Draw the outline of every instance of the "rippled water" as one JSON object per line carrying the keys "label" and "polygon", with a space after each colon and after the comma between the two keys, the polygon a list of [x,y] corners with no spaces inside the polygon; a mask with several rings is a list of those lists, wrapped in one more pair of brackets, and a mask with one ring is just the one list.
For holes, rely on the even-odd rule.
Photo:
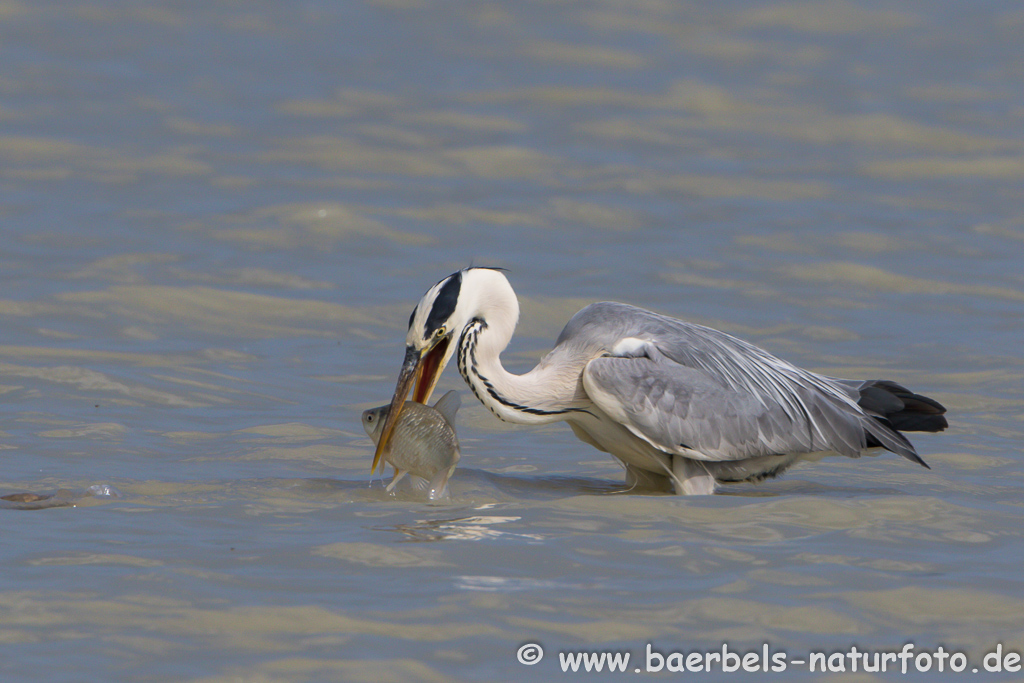
{"label": "rippled water", "polygon": [[[333,3],[20,2],[0,1],[0,387],[5,407],[0,495],[26,494],[0,505],[0,672],[7,681],[355,681],[542,680],[559,676],[558,651],[735,649],[804,652],[944,647],[965,652],[975,667],[994,646],[1024,649],[1022,498],[1024,275],[1023,11],[1013,2],[441,2],[405,0]],[[368,472],[373,451],[359,424],[360,411],[391,397],[409,310],[428,285],[468,263],[504,266],[524,305],[507,364],[521,372],[546,351],[571,313],[592,300],[617,299],[725,329],[804,366],[840,376],[893,378],[948,405],[951,429],[913,439],[931,471],[890,455],[801,465],[777,481],[689,499],[624,493],[618,465],[559,426],[525,430],[500,424],[466,392],[458,426],[464,453],[448,505],[428,505],[408,489],[392,497]],[[548,655],[530,669],[516,662],[519,645],[540,643]],[[438,387],[466,389],[452,369]],[[819,680],[819,675],[790,669],[788,679]]]}

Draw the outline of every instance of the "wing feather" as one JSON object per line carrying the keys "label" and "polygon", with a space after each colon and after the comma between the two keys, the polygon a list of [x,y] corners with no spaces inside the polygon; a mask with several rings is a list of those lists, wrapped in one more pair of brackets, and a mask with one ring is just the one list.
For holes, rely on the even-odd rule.
{"label": "wing feather", "polygon": [[597,358],[588,363],[583,376],[584,388],[597,406],[638,436],[663,451],[714,461],[739,460],[758,456],[833,450],[856,458],[867,444],[861,421],[867,417],[817,394],[815,388],[788,384],[778,377],[766,379],[771,384],[757,385],[760,393],[748,390],[733,368],[724,373],[728,385],[704,370],[683,365],[650,347],[644,356]]}
{"label": "wing feather", "polygon": [[929,413],[927,426],[932,432],[945,427],[941,406],[889,382],[863,383],[826,377],[792,365],[747,342],[717,330],[671,318],[621,303],[603,302],[585,307],[568,322],[557,343],[578,352],[601,353],[588,362],[583,372],[583,388],[598,407],[637,436],[666,452],[717,461],[733,461],[760,456],[831,451],[857,458],[871,441],[913,461],[924,464],[907,440],[888,419],[897,402],[877,392],[862,395],[866,384],[877,384],[904,403],[911,399],[927,402],[911,416],[906,409],[891,415],[909,423],[922,411]]}

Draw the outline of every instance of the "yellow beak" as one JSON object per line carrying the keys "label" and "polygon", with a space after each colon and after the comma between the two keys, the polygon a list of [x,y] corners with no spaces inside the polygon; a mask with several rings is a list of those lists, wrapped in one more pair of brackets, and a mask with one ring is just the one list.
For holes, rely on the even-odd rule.
{"label": "yellow beak", "polygon": [[444,367],[445,356],[451,337],[446,337],[431,348],[418,351],[413,346],[407,346],[405,357],[398,379],[393,397],[377,445],[370,473],[374,473],[382,460],[382,456],[388,449],[407,397],[414,384],[413,401],[425,404],[429,399]]}

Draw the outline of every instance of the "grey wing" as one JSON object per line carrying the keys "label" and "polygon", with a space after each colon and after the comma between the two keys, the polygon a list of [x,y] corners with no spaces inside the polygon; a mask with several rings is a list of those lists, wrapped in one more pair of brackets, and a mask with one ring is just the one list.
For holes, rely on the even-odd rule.
{"label": "grey wing", "polygon": [[601,357],[588,362],[583,375],[584,388],[597,406],[636,435],[663,451],[711,461],[730,461],[759,456],[806,452],[833,451],[856,458],[866,446],[865,421],[870,417],[845,405],[838,405],[813,387],[785,386],[776,387],[789,395],[789,401],[766,400],[745,388],[724,383],[706,371],[678,363],[649,346],[645,355],[626,357]]}

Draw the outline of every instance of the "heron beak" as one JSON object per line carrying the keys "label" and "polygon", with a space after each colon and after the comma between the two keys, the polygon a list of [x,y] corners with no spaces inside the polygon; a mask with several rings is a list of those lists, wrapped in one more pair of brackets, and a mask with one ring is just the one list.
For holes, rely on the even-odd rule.
{"label": "heron beak", "polygon": [[431,348],[421,352],[407,345],[405,357],[398,379],[393,397],[377,445],[370,473],[375,472],[389,446],[395,429],[409,393],[415,387],[412,400],[425,404],[431,395],[445,364],[447,348],[450,343],[450,337],[446,337]]}
{"label": "heron beak", "polygon": [[450,335],[443,338],[429,350],[422,355],[421,368],[413,395],[413,400],[419,403],[426,404],[432,394],[447,361],[447,351],[452,339]]}

